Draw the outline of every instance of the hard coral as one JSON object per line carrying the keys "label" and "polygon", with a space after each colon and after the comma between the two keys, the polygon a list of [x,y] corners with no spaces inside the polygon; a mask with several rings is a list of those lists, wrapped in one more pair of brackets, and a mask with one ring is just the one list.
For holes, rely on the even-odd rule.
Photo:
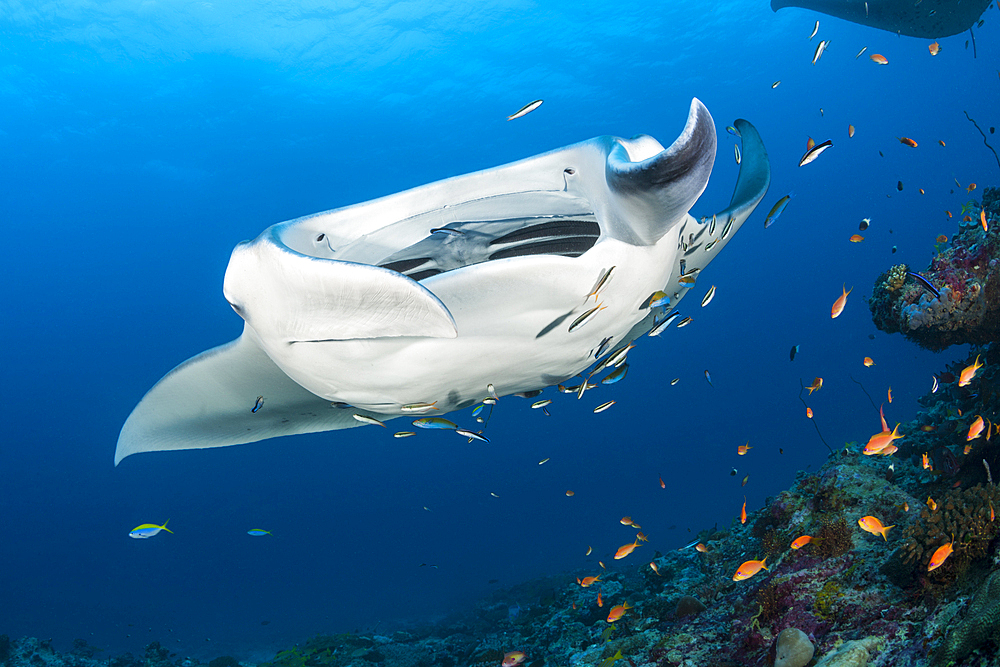
{"label": "hard coral", "polygon": [[949,633],[937,650],[932,665],[949,665],[962,659],[990,640],[995,640],[1000,627],[1000,570],[995,570],[982,584],[969,608],[965,619]]}
{"label": "hard coral", "polygon": [[910,564],[919,572],[925,572],[932,553],[946,543],[953,542],[954,553],[936,572],[952,577],[963,570],[973,561],[987,556],[991,541],[1000,534],[1000,521],[990,520],[1000,506],[1000,489],[991,484],[985,486],[980,484],[968,489],[950,491],[938,501],[936,510],[922,509],[918,521],[904,531],[905,542],[900,549],[904,562]]}

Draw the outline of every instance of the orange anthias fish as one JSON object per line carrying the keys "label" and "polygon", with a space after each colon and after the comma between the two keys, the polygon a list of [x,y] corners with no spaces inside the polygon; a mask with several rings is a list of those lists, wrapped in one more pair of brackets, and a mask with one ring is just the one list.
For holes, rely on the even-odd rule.
{"label": "orange anthias fish", "polygon": [[621,546],[617,551],[614,557],[616,560],[624,558],[633,552],[636,547],[640,546],[638,538],[634,543]]}
{"label": "orange anthias fish", "polygon": [[603,607],[602,591],[599,591],[597,599],[597,603],[598,607]]}
{"label": "orange anthias fish", "polygon": [[882,429],[883,432],[890,432],[886,421],[884,417],[883,406],[880,406],[880,417]]}
{"label": "orange anthias fish", "polygon": [[707,553],[708,549],[706,545],[702,543],[700,543],[695,547],[698,552],[703,553]]}
{"label": "orange anthias fish", "polygon": [[970,183],[966,188],[967,192],[970,193],[977,188],[977,187],[976,183]]}
{"label": "orange anthias fish", "polygon": [[945,148],[946,144],[943,140],[939,140],[938,142],[943,148],[944,146]]}
{"label": "orange anthias fish", "polygon": [[937,503],[933,499],[933,498],[929,496],[927,502],[928,507],[932,510],[930,511],[936,511],[937,507]]}
{"label": "orange anthias fish", "polygon": [[985,426],[982,416],[977,416],[977,419],[972,424],[969,429],[967,436],[968,441],[979,438]]}
{"label": "orange anthias fish", "polygon": [[893,441],[905,437],[897,432],[899,424],[897,424],[891,432],[886,430],[872,436],[862,452],[866,455],[872,455],[880,453],[886,448],[891,445]]}
{"label": "orange anthias fish", "polygon": [[505,654],[502,663],[502,667],[515,667],[525,661],[526,655],[520,651],[512,651]]}
{"label": "orange anthias fish", "polygon": [[914,140],[910,138],[906,137],[897,137],[900,143],[913,148],[917,147],[918,143]]}
{"label": "orange anthias fish", "polygon": [[873,516],[865,516],[858,520],[859,526],[865,531],[875,535],[880,535],[887,541],[886,532],[895,525],[884,526],[879,519]]}
{"label": "orange anthias fish", "polygon": [[813,412],[811,408],[807,407],[806,414],[807,418],[813,418]]}
{"label": "orange anthias fish", "polygon": [[660,476],[659,481],[660,485],[662,489],[665,489],[665,485],[666,486],[663,480],[662,481],[662,476]]}
{"label": "orange anthias fish", "polygon": [[578,583],[583,587],[588,587],[600,581],[600,575],[596,576],[590,576],[586,577],[581,580],[577,578]]}
{"label": "orange anthias fish", "polygon": [[951,212],[947,210],[944,212],[947,214],[948,218],[952,218],[953,216]]}
{"label": "orange anthias fish", "polygon": [[865,367],[870,367],[875,365],[875,363],[872,359],[871,357],[864,357],[863,363]]}
{"label": "orange anthias fish", "polygon": [[740,516],[741,524],[745,524],[746,522],[747,517],[746,510],[746,497],[742,507]]}
{"label": "orange anthias fish", "polygon": [[923,469],[933,470],[932,466],[929,460],[929,455],[926,451],[922,456],[922,465]]}
{"label": "orange anthias fish", "polygon": [[846,290],[846,285],[845,283],[842,296],[835,301],[831,309],[831,318],[837,318],[844,310],[846,303],[847,297],[853,289],[853,286],[850,290]]}
{"label": "orange anthias fish", "polygon": [[859,234],[855,234],[851,236],[849,240],[854,243],[860,242],[864,241],[864,237]]}
{"label": "orange anthias fish", "polygon": [[942,234],[936,238],[937,243],[946,243],[948,242],[948,238],[946,235]]}
{"label": "orange anthias fish", "polygon": [[632,608],[627,602],[616,606],[611,609],[607,618],[607,623],[612,623],[620,619],[626,611]]}
{"label": "orange anthias fish", "polygon": [[848,131],[849,138],[853,138],[855,134],[855,128],[853,124],[849,124]]}
{"label": "orange anthias fish", "polygon": [[938,548],[933,554],[928,565],[928,572],[935,570],[942,565],[953,552],[953,537],[952,541]]}
{"label": "orange anthias fish", "polygon": [[940,44],[936,41],[927,46],[929,50],[930,55],[935,56],[940,52]]}
{"label": "orange anthias fish", "polygon": [[638,532],[637,534],[637,538],[639,541],[648,542],[648,538],[645,536],[643,532]]}
{"label": "orange anthias fish", "polygon": [[738,446],[738,455],[742,456],[746,454],[749,449],[752,449],[748,442],[747,444],[742,446]]}
{"label": "orange anthias fish", "polygon": [[749,560],[740,565],[733,577],[733,581],[740,581],[748,579],[757,574],[761,569],[769,571],[766,565],[766,557],[761,560]]}
{"label": "orange anthias fish", "polygon": [[888,65],[888,60],[883,55],[879,54],[872,54],[870,57],[871,60],[877,64],[884,65]]}
{"label": "orange anthias fish", "polygon": [[981,224],[984,231],[988,231],[988,224],[986,218],[985,209],[981,210]]}
{"label": "orange anthias fish", "polygon": [[815,140],[811,137],[810,136],[807,140],[807,145],[806,143],[807,151],[808,151],[815,147]]}
{"label": "orange anthias fish", "polygon": [[823,379],[819,377],[816,377],[811,385],[807,388],[809,391],[809,396],[815,391],[823,387]]}
{"label": "orange anthias fish", "polygon": [[974,378],[979,368],[983,367],[985,364],[979,362],[979,356],[978,354],[975,361],[972,365],[968,366],[961,372],[959,382],[959,387],[967,386]]}
{"label": "orange anthias fish", "polygon": [[663,576],[659,574],[659,568],[655,562],[651,561],[650,564],[651,569],[659,576]]}
{"label": "orange anthias fish", "polygon": [[633,521],[632,521],[631,517],[626,516],[621,519],[620,522],[623,525],[629,526],[633,525]]}
{"label": "orange anthias fish", "polygon": [[887,398],[889,403],[891,404],[892,402],[892,394],[891,385],[888,389],[887,394]]}
{"label": "orange anthias fish", "polygon": [[990,521],[993,522],[995,518],[995,514],[993,506],[991,501],[989,501],[990,511]]}
{"label": "orange anthias fish", "polygon": [[804,535],[794,540],[791,544],[791,548],[796,550],[801,548],[812,541],[812,537],[808,535]]}

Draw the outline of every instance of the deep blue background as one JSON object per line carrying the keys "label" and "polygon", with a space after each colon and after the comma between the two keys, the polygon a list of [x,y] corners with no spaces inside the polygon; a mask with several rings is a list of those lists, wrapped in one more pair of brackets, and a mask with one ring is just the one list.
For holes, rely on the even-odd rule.
{"label": "deep blue background", "polygon": [[[59,3],[44,11],[0,1],[0,222],[4,237],[0,340],[0,633],[53,637],[61,647],[77,636],[114,651],[137,650],[154,637],[184,655],[268,658],[275,648],[317,633],[427,620],[467,607],[495,587],[583,566],[593,568],[634,535],[617,520],[631,514],[651,539],[639,555],[611,567],[639,568],[653,552],[683,546],[697,530],[734,520],[746,494],[750,511],[790,484],[797,470],[819,467],[827,454],[797,398],[800,379],[826,379],[810,403],[830,445],[866,439],[879,429],[877,416],[851,374],[879,400],[893,387],[890,423],[911,418],[942,364],[966,356],[965,348],[932,355],[874,329],[865,303],[877,274],[899,261],[924,269],[937,234],[953,235],[966,192],[953,183],[998,184],[998,168],[962,109],[986,126],[1000,124],[996,6],[977,33],[978,59],[963,46],[968,34],[941,40],[942,54],[930,57],[926,40],[903,38],[793,8],[774,15],[763,0],[671,3],[671,9],[626,2],[490,3],[471,11],[461,2],[364,3],[333,12],[319,4],[251,3]],[[270,224],[528,156],[601,134],[651,134],[667,144],[680,132],[692,96],[704,100],[719,126],[720,150],[711,184],[691,213],[707,216],[727,206],[737,171],[725,126],[742,116],[759,127],[773,162],[772,188],[759,210],[707,271],[682,309],[696,318],[692,326],[640,342],[627,381],[598,391],[618,405],[595,417],[591,403],[557,395],[548,419],[519,398],[504,399],[490,425],[490,446],[431,431],[402,441],[375,427],[297,437],[222,449],[139,455],[111,467],[117,432],[140,397],[170,368],[196,353],[239,336],[243,324],[222,299],[222,279],[232,247]],[[126,537],[135,524],[168,520],[175,533],[140,542]],[[836,144],[810,166],[797,167],[808,136]],[[762,229],[766,210],[789,190],[797,194],[774,227]],[[843,316],[832,321],[828,313],[843,284],[854,287]],[[546,103],[525,118],[508,123],[505,116],[536,97]],[[863,244],[847,242],[864,216],[873,219]],[[832,43],[818,65],[809,64],[820,38]],[[711,283],[719,290],[709,308],[697,304]],[[274,537],[247,537],[253,526],[271,529]],[[905,134],[921,143],[915,151],[895,141]],[[889,57],[883,68],[867,59],[875,51]],[[748,441],[755,449],[739,458],[735,447]]]}

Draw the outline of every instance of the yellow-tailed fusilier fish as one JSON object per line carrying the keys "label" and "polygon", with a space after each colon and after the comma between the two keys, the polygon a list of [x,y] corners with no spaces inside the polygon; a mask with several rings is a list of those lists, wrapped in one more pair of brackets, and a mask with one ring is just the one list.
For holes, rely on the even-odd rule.
{"label": "yellow-tailed fusilier fish", "polygon": [[169,518],[163,525],[149,524],[151,523],[142,524],[133,529],[129,534],[129,537],[136,539],[146,539],[154,536],[162,531],[173,533],[173,531],[169,530],[166,526],[169,521]]}
{"label": "yellow-tailed fusilier fish", "polygon": [[829,44],[829,40],[822,40],[817,46],[812,60],[812,64],[815,65],[819,60],[825,51]]}
{"label": "yellow-tailed fusilier fish", "polygon": [[569,327],[568,331],[572,332],[582,327],[597,315],[599,311],[606,307],[600,304],[590,309],[578,317]]}
{"label": "yellow-tailed fusilier fish", "polygon": [[421,414],[438,409],[435,407],[436,401],[433,403],[416,403],[402,406],[401,411],[405,413],[412,413]]}
{"label": "yellow-tailed fusilier fish", "polygon": [[586,297],[594,296],[596,302],[600,291],[605,285],[610,278],[616,266],[612,266],[604,272],[603,271],[592,291]]}
{"label": "yellow-tailed fusilier fish", "polygon": [[507,118],[508,121],[522,117],[536,109],[544,102],[540,99],[529,103]]}
{"label": "yellow-tailed fusilier fish", "polygon": [[703,307],[707,306],[711,302],[715,295],[716,291],[716,286],[712,285],[702,300],[701,305]]}

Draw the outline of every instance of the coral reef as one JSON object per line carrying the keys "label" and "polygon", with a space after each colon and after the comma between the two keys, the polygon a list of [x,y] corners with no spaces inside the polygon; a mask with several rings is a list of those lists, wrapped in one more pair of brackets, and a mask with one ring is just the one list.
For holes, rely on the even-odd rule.
{"label": "coral reef", "polygon": [[[951,345],[964,343],[983,344],[1000,338],[1000,244],[996,230],[1000,215],[1000,203],[996,188],[987,187],[984,191],[982,204],[971,201],[964,205],[958,232],[945,247],[939,247],[927,270],[921,274],[908,273],[906,265],[896,265],[878,277],[869,302],[873,320],[877,327],[888,333],[900,332],[909,339],[930,350],[941,350]],[[982,225],[983,217],[993,224]]]}
{"label": "coral reef", "polygon": [[804,667],[812,660],[815,649],[812,643],[804,632],[796,628],[787,628],[778,634],[774,667]]}
{"label": "coral reef", "polygon": [[933,665],[938,666],[953,665],[988,642],[996,643],[1000,629],[1000,570],[995,570],[982,584],[968,610],[966,618],[949,633],[934,656]]}

